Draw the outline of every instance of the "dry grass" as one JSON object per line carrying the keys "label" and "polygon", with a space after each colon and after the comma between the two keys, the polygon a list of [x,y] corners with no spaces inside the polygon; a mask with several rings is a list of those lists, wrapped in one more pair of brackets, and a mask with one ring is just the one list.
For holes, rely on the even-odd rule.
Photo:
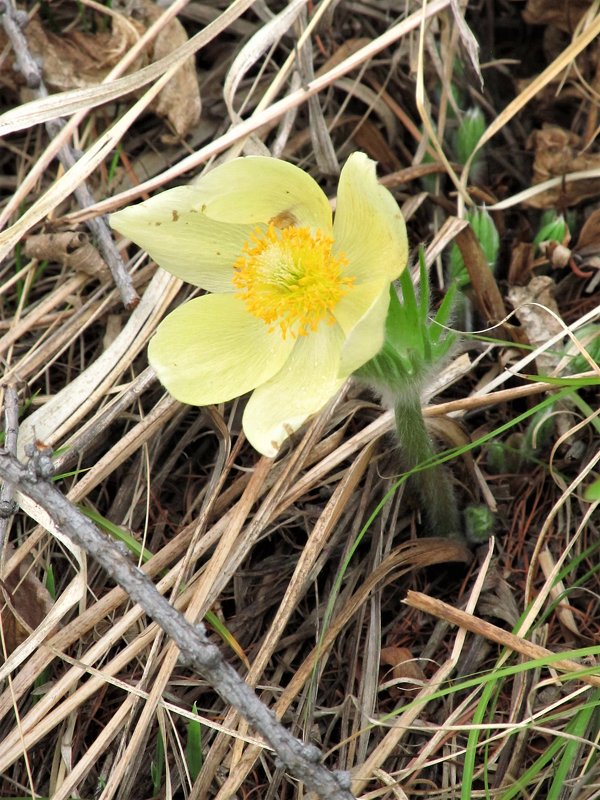
{"label": "dry grass", "polygon": [[[465,14],[481,46],[484,87],[478,85],[478,57],[451,0],[401,7],[392,0],[305,3],[175,2],[166,13],[146,2],[122,10],[64,1],[29,8],[51,40],[43,45],[49,97],[31,102],[6,39],[0,40],[1,138],[1,395],[10,414],[12,387],[19,393],[18,456],[34,438],[53,449],[60,490],[141,560],[158,587],[190,619],[205,618],[224,654],[296,735],[319,746],[328,767],[352,771],[354,795],[363,798],[552,798],[586,800],[600,797],[598,517],[582,492],[598,474],[600,430],[594,398],[600,370],[573,332],[598,318],[599,224],[577,250],[577,235],[600,197],[598,135],[600,51],[598,4],[574,6],[570,18],[543,0],[521,7],[497,1]],[[459,545],[418,536],[419,516],[391,434],[392,416],[359,387],[350,384],[275,460],[258,457],[240,433],[241,400],[218,408],[190,409],[165,396],[146,363],[145,345],[168,308],[188,297],[191,289],[161,272],[128,242],[116,241],[141,302],[130,311],[83,223],[157,189],[189,180],[213,159],[266,151],[301,165],[333,193],[337,166],[356,148],[378,160],[383,181],[403,205],[413,245],[424,241],[439,298],[448,244],[458,233],[463,253],[477,247],[458,219],[473,202],[491,207],[502,241],[496,274],[472,266],[468,316],[484,337],[469,335],[428,391],[426,417],[451,463],[462,505],[483,504],[494,514],[496,539],[475,548],[470,565]],[[5,539],[2,569],[2,665],[0,669],[0,796],[100,797],[306,798],[236,711],[226,708],[211,686],[178,662],[178,651],[108,577],[24,496],[21,512],[0,522]],[[572,262],[552,265],[531,246],[543,209],[570,207]],[[550,317],[527,297],[534,316],[514,318],[509,293],[536,275],[550,276],[557,302]],[[458,163],[452,137],[466,107],[482,108],[488,125],[471,162]],[[531,134],[549,135],[546,122],[578,138],[562,143],[558,161],[571,178],[557,177],[551,140],[535,145],[536,171],[532,172]],[[566,377],[565,342],[583,354],[582,378]],[[84,154],[66,173],[55,157],[69,139]],[[161,90],[191,52],[197,56],[185,77]],[[92,207],[79,208],[72,191],[86,180]],[[68,112],[67,126],[49,135],[43,122]],[[203,110],[194,118],[193,84],[198,79]],[[39,234],[69,234],[54,250]],[[289,15],[269,24],[269,13],[288,5]],[[177,13],[188,37],[168,21]],[[537,411],[552,412],[543,427]],[[162,36],[162,49],[146,44]]]}

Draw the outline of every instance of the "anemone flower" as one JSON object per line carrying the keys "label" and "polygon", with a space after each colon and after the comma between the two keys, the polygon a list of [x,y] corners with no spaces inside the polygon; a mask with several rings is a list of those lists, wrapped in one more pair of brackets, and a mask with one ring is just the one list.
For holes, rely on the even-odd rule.
{"label": "anemone flower", "polygon": [[237,158],[215,168],[192,185],[175,188],[111,215],[110,224],[145,250],[166,271],[209,292],[182,304],[163,320],[149,344],[149,360],[164,387],[179,401],[198,406],[220,403],[252,391],[244,411],[243,426],[248,440],[262,454],[274,456],[287,436],[325,405],[348,377],[382,348],[391,281],[397,278],[407,264],[407,241],[404,220],[392,195],[376,181],[375,163],[362,153],[353,153],[340,173],[335,220],[326,196],[313,178],[292,164],[266,157]]}

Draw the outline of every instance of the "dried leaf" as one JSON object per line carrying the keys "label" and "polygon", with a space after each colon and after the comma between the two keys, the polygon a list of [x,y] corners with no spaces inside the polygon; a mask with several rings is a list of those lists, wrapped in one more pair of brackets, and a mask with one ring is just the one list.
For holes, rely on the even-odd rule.
{"label": "dried leaf", "polygon": [[392,667],[392,673],[394,680],[400,680],[406,678],[417,681],[426,681],[425,673],[408,648],[392,646],[381,648],[380,657],[381,664]]}
{"label": "dried leaf", "polygon": [[509,285],[523,285],[529,280],[533,266],[534,258],[534,246],[530,243],[522,242],[518,242],[513,246],[508,274],[508,281]]}
{"label": "dried leaf", "polygon": [[46,588],[33,573],[30,564],[25,560],[0,582],[0,622],[2,626],[7,655],[13,653],[19,645],[27,639],[30,633],[40,625],[53,606],[52,598]]}
{"label": "dried leaf", "polygon": [[[247,74],[263,55],[287,33],[301,12],[305,4],[302,0],[293,0],[265,24],[258,28],[255,34],[239,49],[226,75],[223,88],[223,97],[230,119],[232,123],[240,122],[241,118],[235,107],[235,97],[240,84]],[[255,152],[259,152],[263,143],[259,141],[257,137],[252,137],[251,149]]]}
{"label": "dried leaf", "polygon": [[[458,233],[455,240],[459,249],[468,272],[478,311],[488,324],[500,323],[507,315],[502,295],[497,285],[496,280],[470,223]],[[509,326],[503,325],[505,329]]]}
{"label": "dried leaf", "polygon": [[461,9],[461,3],[457,0],[451,0],[451,7],[460,38],[465,49],[468,54],[471,63],[479,79],[480,86],[483,90],[484,83],[479,62],[479,45],[476,38],[466,22],[464,16],[466,9],[467,3],[464,3]]}
{"label": "dried leaf", "polygon": [[575,617],[570,606],[565,585],[563,581],[555,578],[555,574],[556,562],[549,549],[545,546],[539,554],[539,563],[542,570],[547,581],[552,581],[552,585],[550,589],[550,596],[555,603],[554,612],[563,626],[571,633],[581,639],[581,632],[578,627]]}
{"label": "dried leaf", "polygon": [[[533,132],[529,139],[528,145],[536,150],[533,168],[533,183],[536,184],[564,174],[600,168],[600,153],[584,152],[581,138],[576,134],[554,125],[544,125],[542,129]],[[552,208],[576,205],[584,200],[597,197],[600,193],[600,178],[591,178],[587,180],[573,181],[537,194],[527,201],[527,204],[535,208]]]}
{"label": "dried leaf", "polygon": [[[149,108],[156,114],[168,120],[179,138],[184,138],[199,120],[201,111],[201,100],[195,65],[195,61],[193,57],[186,60],[174,76],[163,89]],[[153,62],[167,56],[188,40],[187,33],[178,19],[172,19],[163,27],[150,47],[150,55]],[[149,0],[135,0],[135,11],[145,27],[149,27],[162,15],[164,10]],[[166,141],[170,141],[172,137],[164,137]]]}
{"label": "dried leaf", "polygon": [[83,272],[89,275],[103,280],[109,278],[109,269],[84,232],[70,232],[30,235],[25,242],[24,252],[27,257],[51,261],[71,267],[75,271]]}
{"label": "dried leaf", "polygon": [[561,0],[529,0],[523,12],[523,18],[528,24],[551,25],[571,34],[575,31],[581,18],[589,9],[591,5],[591,0],[571,0],[567,4]]}
{"label": "dried leaf", "polygon": [[386,139],[377,126],[367,119],[353,132],[353,141],[359,149],[365,152],[372,158],[377,161],[386,172],[397,171],[401,170],[401,164],[399,160]]}
{"label": "dried leaf", "polygon": [[401,685],[389,685],[387,689],[393,700],[398,701],[404,696],[414,694],[415,690],[415,683],[422,686],[426,681],[426,676],[419,663],[414,657],[413,653],[408,648],[393,646],[381,648],[380,657],[381,665],[390,666],[392,670],[384,670],[383,679],[386,684],[395,683]]}
{"label": "dried leaf", "polygon": [[595,209],[590,215],[583,225],[580,232],[577,242],[573,249],[579,251],[583,251],[600,252],[600,209]]}
{"label": "dried leaf", "polygon": [[[535,276],[526,287],[515,286],[510,289],[508,295],[510,301],[515,309],[516,314],[532,346],[537,347],[545,343],[556,334],[564,330],[566,326],[561,324],[558,307],[554,298],[554,293],[556,286],[552,278],[545,276]],[[537,356],[536,363],[539,374],[547,374],[553,370],[560,360],[560,356],[545,352]]]}
{"label": "dried leaf", "polygon": [[[58,90],[64,90],[97,85],[135,42],[140,30],[130,21],[125,22],[121,17],[113,17],[111,29],[90,34],[77,30],[72,30],[60,35],[47,31],[38,18],[33,18],[25,30],[28,43],[33,55],[37,57],[42,65],[43,77],[48,87]],[[140,67],[139,60],[133,67]]]}
{"label": "dried leaf", "polygon": [[[140,36],[164,11],[149,0],[136,0],[132,11],[136,17],[111,16],[111,29],[91,34],[75,29],[59,35],[45,29],[37,18],[33,19],[25,30],[30,49],[41,62],[44,80],[48,87],[63,91],[97,86]],[[189,57],[149,107],[155,113],[167,119],[177,134],[177,139],[183,138],[197,122],[200,116],[201,104],[194,58]],[[139,58],[128,69],[133,73],[151,62],[159,61],[188,41],[186,31],[176,18],[165,25]],[[141,88],[136,94],[141,95],[145,89]]]}

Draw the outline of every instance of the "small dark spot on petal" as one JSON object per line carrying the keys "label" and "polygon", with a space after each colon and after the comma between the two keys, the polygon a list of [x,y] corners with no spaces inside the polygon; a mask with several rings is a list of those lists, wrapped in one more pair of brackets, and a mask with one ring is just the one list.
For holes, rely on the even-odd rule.
{"label": "small dark spot on petal", "polygon": [[179,219],[179,215],[177,211],[178,210],[172,210],[172,220],[173,222],[177,222]]}

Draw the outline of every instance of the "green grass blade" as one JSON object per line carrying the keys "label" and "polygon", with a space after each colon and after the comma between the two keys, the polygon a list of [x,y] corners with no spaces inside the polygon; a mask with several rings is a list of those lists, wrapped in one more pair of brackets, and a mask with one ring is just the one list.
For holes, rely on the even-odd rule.
{"label": "green grass blade", "polygon": [[[202,768],[203,764],[202,735],[202,726],[199,720],[189,720],[187,725],[186,760],[192,783],[196,780]],[[195,702],[192,708],[193,714],[197,714],[197,707]]]}

